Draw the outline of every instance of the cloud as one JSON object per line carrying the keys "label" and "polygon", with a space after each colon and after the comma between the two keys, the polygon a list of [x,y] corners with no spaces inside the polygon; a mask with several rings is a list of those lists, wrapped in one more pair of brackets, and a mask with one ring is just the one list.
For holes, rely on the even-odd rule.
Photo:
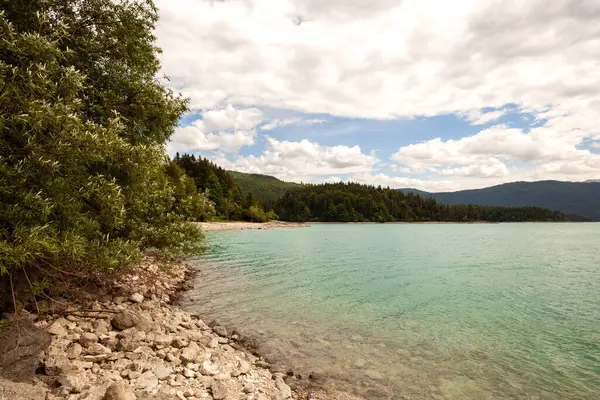
{"label": "cloud", "polygon": [[481,110],[470,110],[460,114],[464,119],[468,121],[473,125],[483,125],[495,121],[507,113],[507,110],[498,110],[486,112],[482,112]]}
{"label": "cloud", "polygon": [[202,111],[201,118],[194,121],[189,125],[177,127],[167,147],[170,154],[177,152],[190,152],[204,150],[218,150],[231,153],[237,152],[243,146],[248,146],[254,144],[256,135],[256,126],[263,121],[263,113],[255,108],[237,109],[230,105],[222,108]]}
{"label": "cloud", "polygon": [[378,159],[373,155],[363,154],[359,146],[348,147],[344,146],[324,146],[305,139],[297,142],[281,141],[267,136],[267,149],[259,156],[239,156],[234,161],[222,156],[218,157],[214,160],[229,169],[252,173],[270,174],[284,180],[299,181],[312,181],[319,180],[318,175],[342,174],[372,171]]}
{"label": "cloud", "polygon": [[[593,0],[464,1],[422,0],[280,0],[209,1],[157,0],[161,16],[156,33],[162,49],[162,72],[171,77],[169,85],[189,97],[192,110],[214,109],[204,115],[205,124],[179,128],[170,147],[233,152],[254,143],[257,129],[267,130],[303,122],[286,119],[263,122],[258,112],[232,117],[228,104],[236,104],[238,110],[270,108],[292,110],[296,113],[323,114],[360,119],[392,119],[455,114],[474,125],[492,124],[509,112],[507,103],[534,117],[531,131],[497,125],[459,140],[436,139],[401,147],[392,157],[399,164],[397,173],[434,170],[432,179],[452,177],[456,188],[498,180],[540,178],[584,179],[600,173],[596,154],[584,148],[584,143],[600,139],[600,72],[597,59],[600,49],[600,2]],[[297,180],[310,175],[291,153],[276,152],[271,144],[263,155],[238,161],[249,168],[273,171]],[[348,159],[356,150],[334,150],[340,160],[317,158],[329,156],[321,149],[308,154],[310,145],[296,145],[312,171],[358,168]],[[374,169],[375,163],[366,163],[360,167]]]}
{"label": "cloud", "polygon": [[291,125],[301,126],[305,126],[315,124],[322,124],[328,121],[321,119],[313,119],[291,118],[287,118],[285,119],[275,119],[266,124],[262,125],[260,128],[261,130],[266,131],[272,130],[279,127],[283,127]]}

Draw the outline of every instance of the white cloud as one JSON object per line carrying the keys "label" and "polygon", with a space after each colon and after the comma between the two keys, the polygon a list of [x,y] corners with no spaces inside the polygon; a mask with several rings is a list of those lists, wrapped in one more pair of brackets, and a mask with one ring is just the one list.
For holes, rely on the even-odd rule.
{"label": "white cloud", "polygon": [[236,109],[230,104],[223,108],[209,110],[202,112],[202,119],[197,119],[190,125],[176,128],[168,146],[168,151],[171,155],[176,152],[190,152],[202,150],[218,150],[232,153],[237,151],[243,146],[248,146],[254,144],[256,135],[256,126],[262,122],[263,116],[262,112],[256,108]]}
{"label": "white cloud", "polygon": [[[170,85],[190,97],[192,110],[217,109],[204,114],[205,125],[179,128],[171,148],[189,144],[192,148],[236,152],[241,146],[254,144],[257,126],[264,130],[297,123],[289,119],[270,121],[260,127],[263,114],[229,115],[236,110],[222,105],[230,103],[246,107],[290,109],[296,112],[374,119],[388,119],[453,113],[475,125],[488,124],[503,116],[506,104],[515,104],[520,111],[533,114],[537,124],[530,132],[497,126],[458,140],[437,139],[402,147],[392,158],[401,164],[398,173],[432,170],[439,176],[453,176],[455,187],[468,187],[476,176],[491,182],[497,179],[561,178],[580,179],[599,174],[598,155],[582,148],[586,140],[600,140],[600,71],[597,60],[600,49],[600,3],[596,0],[459,1],[431,0],[279,0],[209,1],[157,0],[161,15],[156,35],[163,50],[163,72],[171,77]],[[309,145],[297,145],[300,158],[269,148],[263,156],[239,160],[250,168],[269,170],[296,179],[310,175],[297,160],[304,157],[313,170],[356,168],[349,159],[356,151],[339,149],[327,160],[314,158],[328,156],[324,151],[311,149]]]}
{"label": "white cloud", "polygon": [[298,142],[282,141],[267,137],[267,149],[259,156],[241,156],[232,161],[222,156],[214,160],[227,168],[250,173],[270,174],[284,180],[297,181],[310,181],[319,180],[314,176],[321,175],[342,174],[372,171],[374,164],[379,160],[373,155],[363,154],[359,146],[348,147],[344,146],[324,146],[305,139]]}
{"label": "white cloud", "polygon": [[498,110],[486,112],[482,112],[481,110],[470,110],[460,114],[463,118],[470,122],[473,125],[482,125],[491,122],[495,121],[499,118],[506,114],[508,112],[505,110]]}
{"label": "white cloud", "polygon": [[321,119],[304,119],[297,117],[296,118],[276,119],[273,120],[268,123],[261,126],[260,129],[264,131],[272,130],[278,127],[282,127],[291,125],[304,126],[315,124],[322,124],[328,121]]}

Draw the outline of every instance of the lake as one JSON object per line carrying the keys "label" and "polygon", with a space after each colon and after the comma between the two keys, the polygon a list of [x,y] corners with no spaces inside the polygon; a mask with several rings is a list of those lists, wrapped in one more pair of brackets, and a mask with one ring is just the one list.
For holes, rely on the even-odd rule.
{"label": "lake", "polygon": [[198,260],[199,275],[183,306],[258,339],[267,358],[292,367],[295,372],[306,375],[311,372],[327,378],[328,387],[352,391],[367,398],[427,399],[600,399],[600,223],[518,223],[510,224],[315,224],[308,228],[218,232],[207,234],[210,250]]}

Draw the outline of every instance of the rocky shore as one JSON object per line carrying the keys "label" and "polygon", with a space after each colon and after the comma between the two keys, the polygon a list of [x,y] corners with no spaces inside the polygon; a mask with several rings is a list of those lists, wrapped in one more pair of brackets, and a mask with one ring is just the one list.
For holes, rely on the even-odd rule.
{"label": "rocky shore", "polygon": [[190,271],[184,263],[164,263],[148,257],[142,264],[94,293],[87,292],[83,300],[57,303],[55,316],[27,315],[0,330],[0,399],[71,399],[76,400],[189,399],[244,400],[279,399],[351,399],[355,397],[340,393],[327,393],[302,390],[294,392],[286,382],[290,374],[271,372],[269,362],[243,349],[243,339],[236,331],[229,332],[223,326],[203,321],[200,316],[183,312],[173,302],[188,280]]}
{"label": "rocky shore", "polygon": [[231,222],[198,222],[204,232],[235,230],[256,230],[280,228],[301,227],[307,227],[310,225],[303,223],[286,222],[278,221],[273,221],[262,223],[242,222],[235,221]]}

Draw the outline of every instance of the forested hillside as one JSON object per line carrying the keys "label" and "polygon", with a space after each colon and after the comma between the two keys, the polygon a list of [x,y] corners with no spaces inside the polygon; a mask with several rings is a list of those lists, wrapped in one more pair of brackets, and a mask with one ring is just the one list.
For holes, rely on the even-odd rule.
{"label": "forested hillside", "polygon": [[251,174],[234,171],[229,171],[235,180],[239,185],[242,191],[251,193],[252,195],[264,205],[265,209],[269,209],[273,208],[278,200],[290,189],[300,186],[298,183],[282,181],[272,176],[257,174]]}
{"label": "forested hillside", "polygon": [[351,183],[336,183],[334,184],[306,185],[290,190],[277,202],[276,209],[282,220],[291,221],[354,222],[382,222],[405,221],[409,222],[428,221],[450,221],[459,222],[478,221],[501,222],[534,221],[565,221],[570,220],[564,213],[536,207],[525,207],[517,208],[465,205],[443,205],[430,198],[425,198],[413,193],[404,193],[398,190]]}
{"label": "forested hillside", "polygon": [[[182,155],[176,154],[173,160],[173,168],[178,168],[194,182],[196,189],[206,194],[214,204],[215,214],[229,220],[244,220],[262,222],[278,217],[273,213],[265,212],[262,204],[254,198],[251,192],[243,192],[231,173],[218,166],[206,158],[186,154]],[[198,220],[205,220],[206,215]]]}
{"label": "forested hillside", "polygon": [[[591,220],[600,221],[600,182],[572,182],[550,181],[540,181],[536,182],[517,182],[504,184],[481,189],[439,193],[432,193],[416,191],[423,196],[433,198],[444,204],[471,204],[514,207],[534,206],[552,209],[581,216]],[[402,189],[402,191],[414,191],[414,189]]]}

